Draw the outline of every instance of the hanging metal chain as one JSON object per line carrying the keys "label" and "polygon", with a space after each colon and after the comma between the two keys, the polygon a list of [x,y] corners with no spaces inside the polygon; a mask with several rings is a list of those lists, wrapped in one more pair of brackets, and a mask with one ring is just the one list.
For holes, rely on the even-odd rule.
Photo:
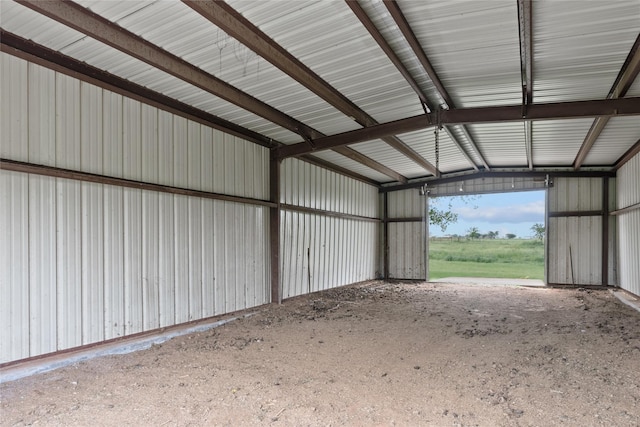
{"label": "hanging metal chain", "polygon": [[435,141],[435,164],[436,170],[439,170],[439,126],[436,126],[434,131]]}

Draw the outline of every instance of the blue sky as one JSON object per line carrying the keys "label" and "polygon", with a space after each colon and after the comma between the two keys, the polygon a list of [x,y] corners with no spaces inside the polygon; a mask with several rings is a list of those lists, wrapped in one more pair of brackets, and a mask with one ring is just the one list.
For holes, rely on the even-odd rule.
{"label": "blue sky", "polygon": [[451,197],[431,198],[430,203],[436,203],[439,209],[447,209],[450,199],[452,203],[452,210],[458,214],[458,219],[457,223],[449,225],[444,232],[437,226],[430,226],[430,236],[436,236],[451,235],[456,234],[465,236],[471,227],[477,227],[481,235],[490,231],[499,231],[499,237],[503,237],[508,233],[514,234],[518,237],[531,237],[533,233],[529,230],[533,224],[538,223],[544,224],[545,206],[545,191],[529,191],[527,192],[478,195],[466,200],[460,197]]}

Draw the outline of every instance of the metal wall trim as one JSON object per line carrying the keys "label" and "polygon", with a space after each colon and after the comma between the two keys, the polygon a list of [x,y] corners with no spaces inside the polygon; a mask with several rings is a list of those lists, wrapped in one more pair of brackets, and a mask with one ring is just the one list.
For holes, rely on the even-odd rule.
{"label": "metal wall trim", "polygon": [[594,210],[592,211],[567,211],[549,212],[548,215],[550,218],[567,217],[572,217],[595,216],[603,216],[606,212],[602,210]]}
{"label": "metal wall trim", "polygon": [[640,209],[640,203],[638,203],[619,209],[610,212],[610,215],[618,215],[632,211],[639,209]]}
{"label": "metal wall trim", "polygon": [[410,222],[422,222],[424,218],[418,217],[411,217],[409,218],[387,218],[383,220],[384,222],[389,223]]}
{"label": "metal wall trim", "polygon": [[105,347],[115,343],[139,340],[143,338],[163,333],[168,333],[174,330],[179,330],[191,325],[195,325],[208,323],[216,319],[224,320],[225,318],[234,319],[234,314],[257,308],[260,306],[255,306],[248,309],[242,309],[235,312],[231,312],[213,316],[202,318],[168,326],[164,326],[131,334],[103,340],[47,353],[40,354],[22,359],[13,360],[8,362],[0,363],[0,369],[61,355],[71,354],[98,347]]}
{"label": "metal wall trim", "polygon": [[347,219],[351,219],[363,221],[376,222],[381,222],[381,219],[377,218],[363,216],[343,213],[333,211],[323,210],[301,206],[294,205],[282,203],[281,202],[280,206],[282,210],[294,211],[321,215],[334,217]]}
{"label": "metal wall trim", "polygon": [[265,200],[234,196],[217,193],[149,183],[145,182],[82,172],[72,170],[21,162],[5,159],[0,159],[0,169],[52,177],[104,184],[122,187],[153,191],[164,193],[183,195],[216,200],[220,200],[269,207],[276,207],[278,204]]}
{"label": "metal wall trim", "polygon": [[450,176],[443,178],[423,179],[405,184],[392,185],[380,187],[379,192],[382,193],[399,191],[409,189],[418,189],[426,184],[431,185],[439,185],[449,183],[487,178],[543,178],[547,176],[551,178],[563,178],[568,177],[581,178],[616,177],[615,171],[587,171],[583,170],[575,171],[532,171],[528,170],[522,171],[494,171],[489,172],[477,172],[455,176]]}

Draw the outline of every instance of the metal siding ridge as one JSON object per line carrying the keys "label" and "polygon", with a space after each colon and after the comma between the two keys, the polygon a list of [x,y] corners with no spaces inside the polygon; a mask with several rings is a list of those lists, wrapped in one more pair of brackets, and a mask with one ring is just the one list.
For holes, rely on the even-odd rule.
{"label": "metal siding ridge", "polygon": [[25,358],[31,355],[29,346],[30,338],[30,321],[29,304],[30,278],[29,199],[29,176],[0,169],[0,198],[8,203],[0,203],[0,231],[4,237],[0,241],[0,291],[3,296],[0,300],[0,323],[5,326],[0,329],[0,363]]}

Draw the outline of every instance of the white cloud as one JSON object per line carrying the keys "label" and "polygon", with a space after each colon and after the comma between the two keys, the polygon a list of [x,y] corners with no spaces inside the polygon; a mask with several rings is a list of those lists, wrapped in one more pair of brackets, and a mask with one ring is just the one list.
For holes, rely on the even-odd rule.
{"label": "white cloud", "polygon": [[525,204],[517,205],[473,208],[464,206],[454,209],[461,219],[467,221],[480,221],[492,223],[511,223],[534,222],[543,222],[545,211],[545,201],[536,201]]}

